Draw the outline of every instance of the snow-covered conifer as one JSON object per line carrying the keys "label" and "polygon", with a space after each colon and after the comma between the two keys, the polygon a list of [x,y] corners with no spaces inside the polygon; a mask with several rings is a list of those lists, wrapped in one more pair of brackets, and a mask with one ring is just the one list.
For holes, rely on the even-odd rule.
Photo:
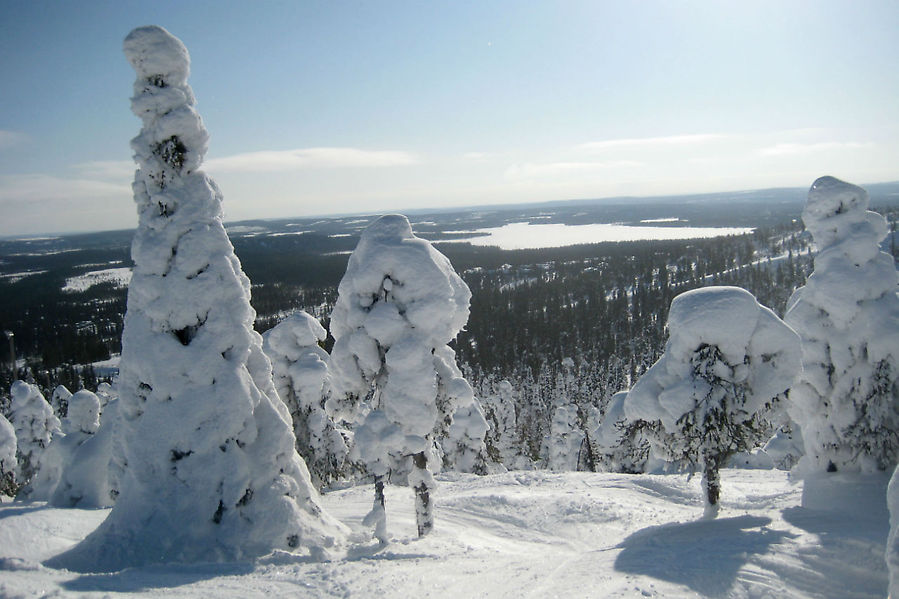
{"label": "snow-covered conifer", "polygon": [[185,45],[162,28],[152,26],[135,29],[125,39],[123,51],[137,74],[131,110],[143,120],[143,128],[131,144],[139,167],[132,187],[140,219],[131,250],[135,268],[129,289],[118,384],[120,420],[118,438],[127,465],[117,502],[104,522],[80,544],[47,563],[79,571],[112,570],[149,563],[245,559],[277,549],[324,549],[345,534],[342,526],[323,511],[305,465],[296,452],[287,409],[277,396],[260,335],[253,331],[254,313],[250,305],[250,287],[222,224],[222,195],[213,181],[200,170],[209,135],[194,108],[194,96],[188,84],[189,60]]}
{"label": "snow-covered conifer", "polygon": [[504,379],[497,384],[494,392],[485,396],[483,406],[486,418],[489,424],[489,428],[485,436],[485,442],[488,453],[492,461],[503,464],[506,468],[511,469],[517,468],[516,461],[519,456],[518,447],[519,433],[517,427],[514,388],[509,381]]}
{"label": "snow-covered conifer", "polygon": [[328,409],[348,420],[363,419],[355,431],[356,448],[375,480],[375,506],[366,521],[374,525],[377,538],[386,543],[386,520],[382,487],[391,471],[409,471],[408,482],[415,489],[418,533],[424,535],[434,526],[430,494],[435,485],[431,472],[435,465],[433,451],[435,435],[450,428],[453,412],[474,400],[472,389],[455,366],[454,352],[446,346],[467,323],[470,291],[446,258],[426,241],[413,235],[409,222],[403,215],[389,215],[379,218],[363,232],[338,289],[339,295],[331,318],[331,332],[336,341],[330,359],[335,388]]}
{"label": "snow-covered conifer", "polygon": [[852,470],[866,472],[892,469],[899,458],[899,298],[896,293],[899,279],[891,256],[879,250],[879,243],[887,233],[887,223],[881,215],[867,210],[869,197],[865,190],[831,177],[822,177],[812,185],[802,218],[818,249],[813,270],[805,286],[796,290],[788,303],[785,319],[800,335],[802,340],[802,378],[791,392],[790,416],[801,427],[806,453],[802,463],[807,471]]}
{"label": "snow-covered conifer", "polygon": [[[21,381],[15,381],[11,388],[12,403],[11,407],[12,419],[17,441],[17,461],[16,480],[21,487],[29,484],[40,466],[41,457],[49,446],[54,435],[60,432],[61,426],[50,405],[45,399],[37,386]],[[27,487],[22,491],[28,493]]]}
{"label": "snow-covered conifer", "polygon": [[297,311],[264,334],[263,349],[272,362],[274,383],[279,395],[287,406],[292,418],[298,452],[305,460],[315,485],[320,488],[346,474],[350,435],[348,431],[337,428],[323,407],[330,390],[328,371],[329,354],[318,344],[326,339],[327,332],[317,320],[304,311]]}
{"label": "snow-covered conifer", "polygon": [[66,416],[68,407],[68,401],[72,394],[64,385],[58,385],[54,390],[52,394],[50,403],[56,416],[61,419]]}
{"label": "snow-covered conifer", "polygon": [[97,386],[96,393],[97,397],[100,399],[101,413],[111,401],[117,398],[117,395],[113,386],[106,382],[102,382]]}
{"label": "snow-covered conifer", "polygon": [[799,371],[799,337],[770,310],[760,305],[748,291],[734,287],[707,287],[683,293],[672,300],[668,321],[670,336],[663,355],[637,382],[628,394],[624,406],[629,421],[659,421],[673,444],[668,450],[673,458],[692,464],[701,463],[707,516],[717,514],[720,489],[719,470],[735,452],[752,450],[769,432],[763,421],[764,413],[779,395],[789,389]]}
{"label": "snow-covered conifer", "polygon": [[12,424],[0,413],[0,495],[14,496],[16,491],[15,474],[17,465],[16,452],[17,447],[15,430]]}
{"label": "snow-covered conifer", "polygon": [[890,529],[886,549],[886,561],[889,572],[888,598],[892,599],[899,598],[899,466],[894,471],[888,486],[887,497],[887,503],[890,515]]}

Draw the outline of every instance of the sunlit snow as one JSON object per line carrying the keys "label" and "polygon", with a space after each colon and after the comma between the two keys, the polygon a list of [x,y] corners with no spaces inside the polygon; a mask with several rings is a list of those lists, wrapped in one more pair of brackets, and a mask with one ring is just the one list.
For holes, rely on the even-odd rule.
{"label": "sunlit snow", "polygon": [[638,241],[645,240],[670,240],[704,238],[751,233],[755,229],[742,227],[662,227],[607,224],[570,225],[560,224],[530,224],[525,222],[507,224],[501,227],[480,229],[470,232],[474,237],[451,240],[441,240],[440,243],[468,242],[476,246],[496,246],[503,250],[534,249],[606,242]]}
{"label": "sunlit snow", "polygon": [[69,293],[83,292],[95,285],[103,283],[110,282],[120,289],[128,286],[130,282],[132,274],[130,267],[121,267],[87,272],[77,276],[68,278],[61,291]]}

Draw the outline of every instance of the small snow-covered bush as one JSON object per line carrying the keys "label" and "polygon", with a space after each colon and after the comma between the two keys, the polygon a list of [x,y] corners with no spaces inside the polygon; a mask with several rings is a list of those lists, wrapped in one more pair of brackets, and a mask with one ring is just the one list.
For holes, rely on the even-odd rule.
{"label": "small snow-covered bush", "polygon": [[717,513],[720,488],[718,471],[734,453],[749,451],[761,443],[769,433],[763,416],[776,399],[790,388],[799,370],[799,340],[797,335],[770,310],[760,305],[748,291],[734,287],[709,287],[682,293],[672,301],[668,322],[670,336],[663,355],[637,382],[627,395],[624,407],[628,421],[659,422],[667,435],[668,451],[674,460],[701,465],[708,516]]}
{"label": "small snow-covered bush", "polygon": [[800,425],[805,446],[804,469],[811,472],[892,470],[899,459],[899,298],[896,293],[899,279],[891,256],[879,250],[879,243],[887,234],[887,223],[881,215],[867,210],[869,197],[865,190],[831,177],[822,177],[812,185],[802,218],[818,249],[813,270],[805,286],[796,290],[788,303],[785,319],[800,335],[802,340],[802,377],[791,393],[790,417]]}

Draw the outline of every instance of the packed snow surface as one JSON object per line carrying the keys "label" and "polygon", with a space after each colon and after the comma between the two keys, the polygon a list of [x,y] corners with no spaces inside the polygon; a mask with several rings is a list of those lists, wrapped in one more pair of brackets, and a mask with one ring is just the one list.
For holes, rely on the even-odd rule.
{"label": "packed snow surface", "polygon": [[323,562],[281,551],[252,561],[138,567],[100,575],[83,575],[43,566],[41,562],[75,544],[102,521],[108,510],[55,509],[41,503],[0,505],[0,596],[16,596],[219,597],[301,596],[306,597],[573,597],[748,597],[885,598],[889,579],[883,555],[889,526],[884,496],[856,496],[854,511],[818,511],[800,507],[801,488],[780,471],[722,470],[724,492],[719,520],[700,521],[699,476],[518,472],[482,477],[463,475],[442,478],[435,498],[436,528],[427,538],[416,539],[410,488],[387,486],[390,544],[380,549],[360,522],[372,505],[370,484],[324,494],[323,506],[353,529],[355,538],[344,554]]}
{"label": "packed snow surface", "polygon": [[505,250],[532,249],[610,242],[650,240],[669,240],[707,238],[730,235],[741,235],[753,232],[753,228],[727,227],[638,226],[611,224],[568,225],[564,224],[533,224],[524,222],[506,224],[500,227],[482,229],[470,232],[474,237],[449,240],[442,240],[438,243],[466,242],[476,246],[495,246]]}

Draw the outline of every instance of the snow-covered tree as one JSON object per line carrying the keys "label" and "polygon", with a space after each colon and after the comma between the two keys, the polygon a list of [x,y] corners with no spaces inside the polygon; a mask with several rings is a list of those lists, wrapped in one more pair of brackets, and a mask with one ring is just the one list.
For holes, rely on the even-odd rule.
{"label": "snow-covered tree", "polygon": [[415,489],[418,535],[428,534],[434,524],[430,494],[435,485],[431,472],[439,464],[434,453],[435,438],[449,431],[454,411],[473,402],[473,391],[455,365],[455,354],[447,345],[466,324],[471,294],[466,284],[454,271],[448,259],[426,241],[415,236],[405,216],[389,215],[380,217],[365,230],[349,261],[331,320],[331,332],[336,341],[330,357],[335,392],[328,404],[331,412],[349,421],[359,421],[355,433],[356,447],[369,472],[375,477],[375,504],[366,521],[375,526],[375,536],[382,542],[387,542],[383,487],[390,473],[408,473],[408,483]]}
{"label": "snow-covered tree", "polygon": [[329,354],[318,344],[326,339],[327,332],[317,320],[304,311],[297,311],[264,334],[263,350],[272,362],[274,383],[279,396],[285,402],[292,417],[297,449],[306,462],[315,485],[319,488],[347,474],[350,433],[337,427],[323,407],[330,392],[329,371]]}
{"label": "snow-covered tree", "polygon": [[17,465],[16,452],[17,446],[15,430],[12,424],[0,413],[0,495],[14,496],[16,491],[15,474]]}
{"label": "snow-covered tree", "polygon": [[764,420],[764,413],[780,394],[789,389],[799,370],[799,337],[769,309],[760,305],[748,291],[734,287],[707,287],[683,293],[672,301],[668,321],[670,335],[663,356],[642,376],[628,393],[624,406],[628,421],[660,422],[672,445],[668,449],[670,455],[691,465],[701,464],[707,516],[717,514],[720,489],[719,470],[735,452],[750,451],[770,434]]}
{"label": "snow-covered tree", "polygon": [[444,454],[443,462],[445,468],[466,473],[487,474],[489,470],[485,439],[489,424],[479,403],[476,399],[469,404],[460,406],[452,416],[452,423],[441,443]]}
{"label": "snow-covered tree", "polygon": [[54,390],[52,394],[50,403],[56,416],[61,419],[66,416],[68,407],[68,401],[72,394],[64,385],[58,385]]}
{"label": "snow-covered tree", "polygon": [[867,210],[869,197],[865,190],[831,177],[822,177],[812,185],[802,218],[818,249],[813,270],[805,286],[796,290],[788,303],[785,319],[800,335],[802,340],[802,378],[791,392],[790,416],[801,427],[806,453],[802,463],[807,471],[853,470],[867,472],[892,469],[899,458],[899,299],[896,288],[899,281],[892,257],[878,248],[887,233],[887,223],[881,215]]}
{"label": "snow-covered tree", "polygon": [[131,110],[143,120],[143,128],[131,144],[139,167],[132,186],[140,220],[131,249],[135,267],[128,293],[118,384],[120,420],[118,438],[126,466],[118,500],[104,523],[80,544],[49,562],[78,571],[112,570],[154,562],[235,560],[303,546],[318,551],[334,544],[344,533],[343,526],[324,512],[305,465],[296,452],[287,409],[277,396],[260,335],[253,331],[254,312],[250,305],[250,287],[222,224],[222,195],[214,182],[199,169],[206,150],[208,134],[194,107],[194,96],[188,84],[189,58],[185,45],[162,28],[151,26],[134,29],[124,41],[125,55],[137,73]]}
{"label": "snow-covered tree", "polygon": [[12,423],[14,427],[17,441],[17,468],[15,478],[25,494],[29,492],[27,485],[31,482],[40,466],[42,455],[50,445],[53,436],[61,431],[60,420],[55,416],[49,403],[45,400],[38,387],[20,380],[13,383],[11,387],[12,403],[11,407]]}
{"label": "snow-covered tree", "polygon": [[86,477],[107,477],[107,463],[97,465],[88,472],[84,469],[87,465],[84,459],[77,459],[81,446],[96,433],[100,425],[100,400],[95,394],[87,390],[82,389],[67,399],[67,415],[62,421],[62,433],[54,435],[49,447],[41,456],[39,469],[32,483],[29,498],[46,501],[61,507],[98,507],[109,505],[108,501],[92,501],[80,503],[84,497],[83,484],[80,479]]}
{"label": "snow-covered tree", "polygon": [[899,466],[894,471],[888,486],[887,495],[887,503],[890,515],[890,528],[885,555],[889,573],[888,597],[892,599],[899,598]]}
{"label": "snow-covered tree", "polygon": [[508,380],[503,379],[495,387],[492,393],[488,393],[484,398],[483,405],[485,416],[489,425],[485,438],[485,443],[489,457],[493,462],[500,463],[508,469],[515,468],[515,458],[517,454],[518,438],[514,392],[512,385]]}

